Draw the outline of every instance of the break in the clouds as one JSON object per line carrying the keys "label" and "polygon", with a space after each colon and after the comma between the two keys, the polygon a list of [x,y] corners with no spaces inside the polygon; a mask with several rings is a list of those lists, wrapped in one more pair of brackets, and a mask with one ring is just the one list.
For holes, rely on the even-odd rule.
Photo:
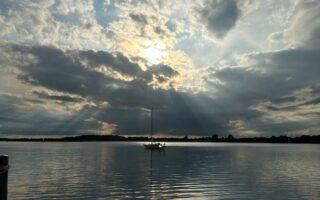
{"label": "break in the clouds", "polygon": [[40,1],[36,3],[25,0],[19,2],[7,0],[0,5],[0,132],[3,136],[36,135],[54,136],[58,135],[103,134],[144,135],[149,133],[150,106],[155,108],[155,132],[160,135],[215,135],[256,136],[318,134],[320,130],[320,65],[320,23],[319,18],[320,4],[317,0],[301,1],[242,1],[230,0],[180,1],[105,1],[101,0],[89,1]]}

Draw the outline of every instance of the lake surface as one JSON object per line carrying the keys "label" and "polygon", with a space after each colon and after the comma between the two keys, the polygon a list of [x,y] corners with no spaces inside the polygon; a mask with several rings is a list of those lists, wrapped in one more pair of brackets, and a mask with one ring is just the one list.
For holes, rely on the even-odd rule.
{"label": "lake surface", "polygon": [[73,199],[77,200],[86,199],[131,199],[135,198],[148,199],[282,199],[320,199],[320,145],[300,144],[236,144],[214,143],[167,143],[166,151],[150,151],[143,148],[141,143],[101,142],[66,143],[7,142],[0,142],[0,154],[9,154],[11,167],[9,173],[9,199],[15,200],[24,199]]}

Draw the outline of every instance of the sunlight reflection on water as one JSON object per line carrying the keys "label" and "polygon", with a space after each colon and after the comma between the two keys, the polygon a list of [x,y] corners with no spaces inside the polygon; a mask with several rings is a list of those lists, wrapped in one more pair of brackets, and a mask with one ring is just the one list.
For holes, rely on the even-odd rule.
{"label": "sunlight reflection on water", "polygon": [[[12,142],[8,143],[0,142],[0,153],[10,155],[9,188],[9,199],[122,199],[126,198],[159,199],[185,198],[214,199],[320,199],[320,145],[284,144],[264,144],[184,143],[168,143],[167,149],[162,152],[151,152],[143,148],[141,143],[94,142],[72,143],[18,143]],[[152,155],[152,162],[149,161]]]}

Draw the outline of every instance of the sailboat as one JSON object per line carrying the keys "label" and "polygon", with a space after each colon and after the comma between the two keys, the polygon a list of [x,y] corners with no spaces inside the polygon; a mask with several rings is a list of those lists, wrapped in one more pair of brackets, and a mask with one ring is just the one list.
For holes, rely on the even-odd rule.
{"label": "sailboat", "polygon": [[144,146],[146,149],[153,150],[162,150],[166,147],[164,143],[156,142],[154,142],[153,135],[153,107],[151,107],[150,112],[150,128],[151,142],[147,144],[144,144]]}

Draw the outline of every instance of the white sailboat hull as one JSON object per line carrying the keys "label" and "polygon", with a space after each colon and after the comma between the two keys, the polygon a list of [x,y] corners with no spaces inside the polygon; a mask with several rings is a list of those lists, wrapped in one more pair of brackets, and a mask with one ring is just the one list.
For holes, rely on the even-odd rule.
{"label": "white sailboat hull", "polygon": [[157,143],[150,143],[148,144],[144,144],[144,146],[146,149],[155,150],[163,150],[165,148],[165,144]]}

